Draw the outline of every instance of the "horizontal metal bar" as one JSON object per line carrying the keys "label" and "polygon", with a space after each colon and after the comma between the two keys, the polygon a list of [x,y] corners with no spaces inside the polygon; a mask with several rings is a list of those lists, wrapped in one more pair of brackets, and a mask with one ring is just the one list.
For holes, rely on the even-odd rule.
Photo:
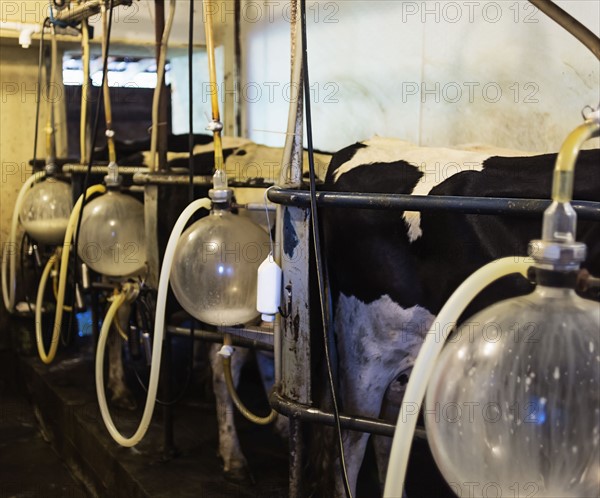
{"label": "horizontal metal bar", "polygon": [[[189,173],[185,170],[171,170],[167,172],[149,172],[145,169],[134,175],[133,179],[134,183],[144,185],[189,185]],[[254,181],[241,181],[229,180],[228,186],[234,188],[256,188],[264,189],[272,186],[272,183],[262,182],[258,183]],[[194,185],[209,187],[213,187],[213,177],[210,175],[194,175],[193,179]]]}
{"label": "horizontal metal bar", "polygon": [[[133,183],[144,185],[189,185],[189,177],[187,173],[183,174],[177,174],[161,172],[150,173],[148,172],[140,172],[133,175]],[[212,176],[206,175],[197,175],[193,177],[193,185],[212,187],[213,183],[213,179]]]}
{"label": "horizontal metal bar", "polygon": [[[335,418],[333,413],[325,412],[316,408],[293,401],[283,396],[274,389],[269,398],[270,405],[278,412],[291,418],[298,418],[307,422],[318,423],[329,426],[335,426]],[[340,414],[340,424],[343,429],[380,435],[384,436],[393,437],[396,427],[394,424],[378,419]],[[416,428],[414,438],[419,439],[426,440],[426,434],[424,429]]]}
{"label": "horizontal metal bar", "polygon": [[[327,192],[317,192],[317,201],[319,206],[329,207],[382,210],[439,211],[445,211],[472,214],[526,216],[537,217],[541,215],[550,204],[551,200],[535,199],[483,197],[442,196],[424,195]],[[273,188],[268,191],[267,196],[270,201],[278,204],[310,207],[310,192],[290,189]],[[576,211],[579,219],[600,221],[600,202],[582,201],[572,201],[572,205]]]}
{"label": "horizontal metal bar", "polygon": [[[228,333],[232,335],[232,341],[234,345],[242,347],[248,347],[268,351],[273,351],[273,333],[261,329],[257,327],[238,328],[230,327],[226,327],[220,332],[209,331],[202,329],[194,329],[194,338],[200,340],[217,343],[222,343],[224,338],[223,333]],[[167,326],[167,332],[175,335],[186,336],[190,336],[190,328],[186,327]]]}
{"label": "horizontal metal bar", "polygon": [[[79,174],[83,174],[87,173],[88,169],[88,165],[76,164],[65,164],[62,169],[64,173]],[[148,168],[141,166],[123,166],[119,165],[119,174],[128,175],[133,175],[137,173],[143,173],[148,171]],[[106,174],[108,165],[93,165],[91,171],[94,174]]]}
{"label": "horizontal metal bar", "polygon": [[263,204],[265,203],[254,203],[240,204],[234,203],[232,207],[245,209],[248,211],[255,211],[264,212],[266,208],[269,212],[276,212],[277,206],[271,203]]}
{"label": "horizontal metal bar", "polygon": [[[83,20],[92,17],[100,12],[100,7],[104,0],[90,0],[79,6],[70,7],[60,11],[55,11],[54,18],[57,21],[66,22],[70,24],[78,24]],[[132,0],[113,0],[112,7],[116,7],[120,5],[131,5]]]}

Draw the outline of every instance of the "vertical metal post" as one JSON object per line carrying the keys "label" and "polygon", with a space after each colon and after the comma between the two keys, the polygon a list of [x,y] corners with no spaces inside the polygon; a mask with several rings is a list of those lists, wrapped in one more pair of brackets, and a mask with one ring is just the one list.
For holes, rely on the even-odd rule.
{"label": "vertical metal post", "polygon": [[302,473],[304,454],[304,445],[302,440],[303,436],[302,431],[303,424],[300,419],[296,418],[290,419],[289,432],[290,451],[289,458],[289,498],[304,498]]}
{"label": "vertical metal post", "polygon": [[[288,399],[308,405],[312,404],[311,387],[311,367],[309,289],[310,237],[310,210],[289,206],[279,206],[277,213],[277,258],[282,267],[284,282],[283,306],[285,313],[275,330],[276,377],[281,394]],[[291,5],[291,88],[298,90],[291,100],[288,121],[288,126],[279,184],[289,188],[300,188],[302,180],[303,138],[303,104],[301,35],[299,17],[299,0],[294,0]],[[300,498],[302,494],[302,474],[304,455],[304,447],[302,435],[302,422],[295,418],[290,420],[289,494],[290,498]]]}
{"label": "vertical metal post", "polygon": [[[166,89],[165,78],[162,81],[158,123],[154,123],[158,127],[158,171],[166,170],[167,159],[168,139],[168,115],[168,104],[167,100],[168,96]],[[156,59],[159,60],[161,49],[161,43],[165,25],[165,9],[164,0],[155,0],[155,29],[156,51]]]}
{"label": "vertical metal post", "polygon": [[[158,277],[160,258],[158,251],[158,228],[157,224],[158,206],[158,186],[153,187],[145,186],[145,215],[146,235],[151,237],[145,243],[151,248],[148,254],[149,272],[150,270],[149,280],[155,288],[158,284]],[[157,149],[158,157],[157,170],[162,171],[166,169],[167,138],[167,100],[165,80],[163,77],[160,90],[161,94],[158,115],[158,122],[152,125],[158,126],[158,140]],[[165,334],[163,341],[162,373],[160,390],[161,396],[167,403],[171,398],[171,344],[169,334]],[[175,449],[173,439],[173,420],[172,407],[167,404],[162,407],[163,417],[163,442],[162,455],[164,460],[169,460],[175,455]],[[165,11],[164,0],[155,0],[155,26],[156,56],[157,62],[160,58],[162,38],[165,26]]]}
{"label": "vertical metal post", "polygon": [[281,343],[282,364],[281,393],[289,399],[305,404],[311,404],[310,343],[309,284],[308,277],[310,246],[310,218],[309,210],[301,208],[287,206],[282,209],[283,213],[282,220],[282,266],[284,278],[284,302],[286,317],[282,320]]}
{"label": "vertical metal post", "polygon": [[169,402],[173,400],[172,387],[172,338],[170,334],[165,334],[163,340],[163,348],[161,386],[161,396],[165,403],[162,407],[163,419],[163,441],[162,456],[163,460],[168,461],[178,454],[177,449],[174,443],[174,430],[173,407]]}
{"label": "vertical metal post", "polygon": [[158,283],[160,264],[160,258],[158,248],[158,225],[157,221],[158,209],[158,186],[154,185],[144,185],[144,212],[145,234],[146,253],[147,265],[148,266],[146,280],[147,285],[155,289],[158,287]]}
{"label": "vertical metal post", "polygon": [[91,309],[92,333],[94,344],[98,344],[99,332],[99,304],[98,291],[92,286],[90,286],[90,297],[91,301],[90,305]]}
{"label": "vertical metal post", "polygon": [[239,81],[240,63],[238,51],[239,25],[239,21],[238,16],[240,8],[239,1],[235,1],[233,22],[225,21],[222,17],[223,29],[221,36],[221,41],[224,48],[224,56],[223,60],[224,68],[224,81],[223,83],[225,90],[222,95],[223,101],[222,107],[223,111],[223,116],[222,120],[224,125],[223,134],[231,136],[240,136],[238,123],[239,109],[239,96],[240,88]]}

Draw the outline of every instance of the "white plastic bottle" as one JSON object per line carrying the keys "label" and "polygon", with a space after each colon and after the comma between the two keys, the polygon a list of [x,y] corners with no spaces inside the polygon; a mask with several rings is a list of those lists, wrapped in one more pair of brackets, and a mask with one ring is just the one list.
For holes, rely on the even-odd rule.
{"label": "white plastic bottle", "polygon": [[257,310],[261,315],[262,320],[268,322],[273,322],[279,310],[281,297],[282,271],[275,261],[271,253],[268,256],[258,268],[257,291]]}

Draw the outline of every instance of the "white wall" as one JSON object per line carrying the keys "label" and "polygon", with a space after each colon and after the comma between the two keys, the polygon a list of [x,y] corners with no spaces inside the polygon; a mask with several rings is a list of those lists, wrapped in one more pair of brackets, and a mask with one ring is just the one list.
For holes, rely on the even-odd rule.
{"label": "white wall", "polygon": [[[567,133],[581,121],[581,109],[588,104],[597,106],[599,98],[599,63],[590,52],[565,31],[524,0],[472,1],[337,0],[308,3],[308,35],[315,145],[322,150],[334,150],[374,134],[398,137],[426,145],[452,145],[477,142],[518,149],[544,151],[557,150]],[[284,1],[243,1],[244,84],[239,94],[247,107],[247,134],[251,139],[270,145],[283,144],[288,107],[284,85],[289,82],[289,3]],[[600,2],[585,0],[558,0],[558,4],[595,32],[599,32]]]}
{"label": "white wall", "polygon": [[[175,55],[170,58],[171,70],[172,127],[173,134],[183,134],[189,132],[189,99],[188,59],[187,55]],[[194,117],[193,124],[195,133],[209,134],[206,128],[211,119],[211,97],[213,89],[208,81],[208,57],[206,51],[194,52],[193,63],[193,70],[194,78],[193,93]],[[223,47],[216,47],[215,56],[217,68],[217,81],[223,81]],[[220,109],[222,113],[224,96],[222,92],[223,84],[218,89],[221,105]]]}

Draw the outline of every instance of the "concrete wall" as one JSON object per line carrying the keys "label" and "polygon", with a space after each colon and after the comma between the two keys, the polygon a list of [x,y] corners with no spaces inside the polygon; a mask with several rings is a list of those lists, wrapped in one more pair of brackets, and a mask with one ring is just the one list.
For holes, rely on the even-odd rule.
{"label": "concrete wall", "polygon": [[[569,34],[524,0],[498,1],[474,1],[343,0],[308,2],[307,19],[315,146],[323,150],[334,150],[374,134],[397,137],[425,145],[450,145],[473,142],[481,142],[509,148],[543,151],[556,151],[567,133],[581,121],[581,109],[586,105],[598,105],[599,65],[593,55]],[[247,109],[247,137],[272,146],[282,145],[288,110],[289,54],[289,3],[243,1],[245,81],[241,94]],[[600,3],[586,0],[557,0],[558,4],[597,34],[600,28]]]}
{"label": "concrete wall", "polygon": [[[36,41],[29,49],[22,49],[13,38],[0,38],[0,86],[1,90],[0,103],[0,240],[2,248],[7,240],[15,200],[22,185],[31,173],[31,168],[27,162],[33,157],[38,57],[38,45]],[[65,120],[64,101],[61,91],[57,91],[49,97],[56,102],[57,151],[60,156],[66,149],[66,137],[62,124]],[[47,99],[43,97],[41,103],[40,128],[38,138],[38,158],[45,158],[44,128],[47,112]],[[57,76],[61,82],[61,72],[57,71]],[[62,57],[59,49],[59,62]],[[0,314],[4,314],[3,305]]]}

